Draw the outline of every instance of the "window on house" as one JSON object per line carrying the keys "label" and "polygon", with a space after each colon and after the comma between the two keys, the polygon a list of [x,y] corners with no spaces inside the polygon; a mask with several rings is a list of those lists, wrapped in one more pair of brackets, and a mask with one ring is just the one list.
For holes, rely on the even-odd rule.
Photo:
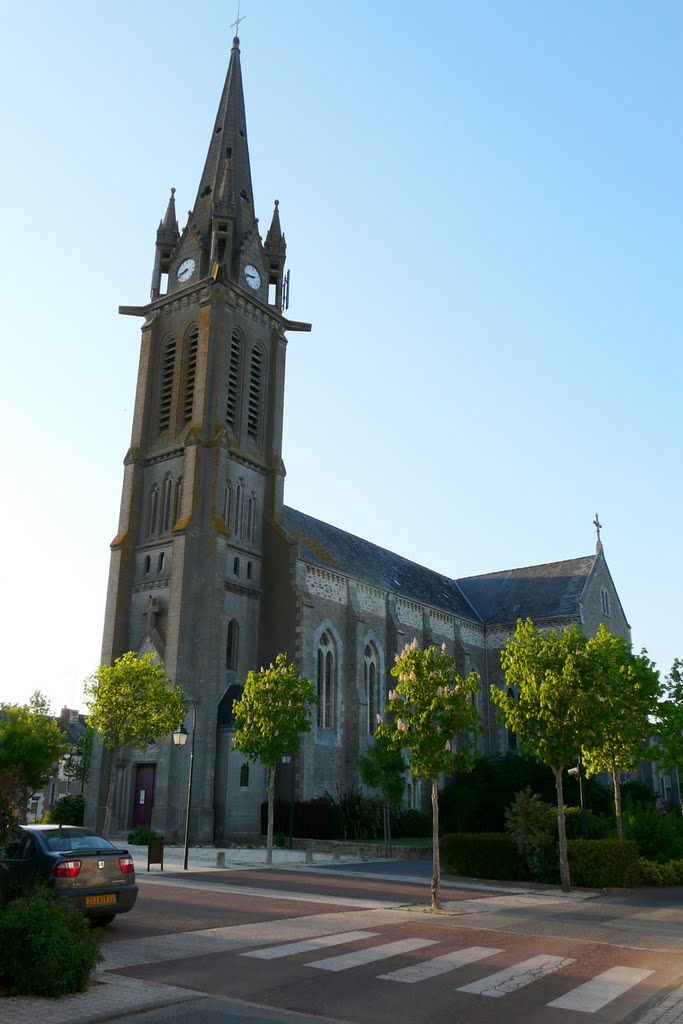
{"label": "window on house", "polygon": [[610,600],[608,591],[604,588],[602,588],[600,593],[601,599],[601,604],[602,614],[607,617],[610,617]]}
{"label": "window on house", "polygon": [[235,671],[237,664],[239,629],[236,619],[232,619],[228,624],[226,650],[226,669],[230,671]]}
{"label": "window on house", "polygon": [[166,341],[163,352],[160,395],[159,418],[159,433],[169,428],[170,422],[175,364],[176,343],[175,338],[171,336]]}
{"label": "window on house", "polygon": [[191,328],[186,337],[186,349],[185,380],[183,410],[183,419],[186,424],[192,420],[195,384],[198,342],[199,331],[196,325]]}
{"label": "window on house", "polygon": [[258,442],[261,411],[262,378],[263,368],[263,351],[259,345],[254,345],[251,355],[248,401],[247,432],[250,439]]}
{"label": "window on house", "polygon": [[228,381],[226,411],[226,425],[236,432],[239,412],[239,394],[242,346],[240,336],[234,332],[231,341],[228,375]]}
{"label": "window on house", "polygon": [[318,645],[317,658],[317,693],[319,700],[317,715],[318,726],[322,728],[332,728],[334,724],[334,713],[336,694],[336,663],[334,642],[329,632],[325,631],[321,637]]}

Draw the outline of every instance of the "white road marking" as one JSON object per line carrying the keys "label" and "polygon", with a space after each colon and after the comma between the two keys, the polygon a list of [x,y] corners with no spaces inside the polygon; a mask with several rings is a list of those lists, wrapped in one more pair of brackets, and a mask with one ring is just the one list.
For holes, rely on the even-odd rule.
{"label": "white road marking", "polygon": [[348,932],[325,935],[303,941],[293,942],[242,953],[241,956],[264,959],[273,959],[313,951],[318,949],[351,942],[365,938],[374,937],[379,933],[371,931],[350,931]]}
{"label": "white road marking", "polygon": [[566,1009],[589,1013],[594,1013],[653,973],[651,970],[619,966],[615,966],[569,992],[565,995],[548,1004],[548,1006],[562,1009]]}
{"label": "white road marking", "polygon": [[430,945],[437,944],[437,940],[411,938],[368,948],[343,955],[323,959],[306,964],[306,966],[336,972],[384,959]]}
{"label": "white road marking", "polygon": [[496,998],[517,990],[565,966],[575,962],[573,958],[544,955],[540,955],[522,962],[512,967],[488,976],[476,982],[460,987],[457,991],[479,994]]}
{"label": "white road marking", "polygon": [[461,949],[430,960],[378,976],[380,979],[408,983],[414,983],[431,978],[478,961],[504,951],[497,948],[476,946]]}

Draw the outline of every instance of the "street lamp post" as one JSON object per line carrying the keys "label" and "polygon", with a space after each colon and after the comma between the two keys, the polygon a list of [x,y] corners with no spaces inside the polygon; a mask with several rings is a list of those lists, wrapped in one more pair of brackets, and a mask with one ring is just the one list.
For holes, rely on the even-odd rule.
{"label": "street lamp post", "polygon": [[[187,798],[184,843],[184,852],[183,869],[188,870],[189,842],[189,834],[194,757],[196,728],[196,710],[198,702],[186,697],[186,702],[192,706],[192,725]],[[182,723],[173,734],[173,741],[177,748],[183,747],[187,741],[187,731]]]}
{"label": "street lamp post", "polygon": [[588,836],[587,829],[587,825],[586,812],[584,800],[583,781],[584,768],[583,767],[581,756],[579,754],[578,759],[577,766],[568,769],[568,775],[577,777],[579,788],[579,795],[581,822],[582,838],[586,840]]}

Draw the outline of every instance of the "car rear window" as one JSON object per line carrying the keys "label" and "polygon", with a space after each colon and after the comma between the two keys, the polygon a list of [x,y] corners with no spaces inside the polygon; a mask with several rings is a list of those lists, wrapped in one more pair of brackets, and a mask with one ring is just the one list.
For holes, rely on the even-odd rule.
{"label": "car rear window", "polygon": [[72,850],[93,850],[115,849],[114,845],[102,837],[95,834],[57,833],[43,833],[48,849],[55,852],[60,852]]}

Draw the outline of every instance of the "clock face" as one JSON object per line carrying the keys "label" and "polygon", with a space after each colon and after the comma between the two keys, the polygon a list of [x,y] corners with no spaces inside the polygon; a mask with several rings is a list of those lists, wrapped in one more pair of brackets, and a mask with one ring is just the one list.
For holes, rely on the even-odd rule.
{"label": "clock face", "polygon": [[261,283],[261,277],[257,269],[251,265],[246,265],[244,269],[244,275],[247,283],[251,288],[255,290],[259,288]]}
{"label": "clock face", "polygon": [[177,270],[176,276],[178,281],[181,283],[188,281],[194,272],[196,265],[195,260],[191,258],[188,258],[181,263]]}

